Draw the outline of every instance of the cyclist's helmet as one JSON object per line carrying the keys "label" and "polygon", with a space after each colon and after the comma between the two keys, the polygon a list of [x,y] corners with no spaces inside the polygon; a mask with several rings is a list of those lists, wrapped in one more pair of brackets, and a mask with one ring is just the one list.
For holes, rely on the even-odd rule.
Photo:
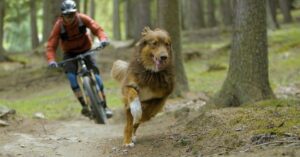
{"label": "cyclist's helmet", "polygon": [[68,14],[73,13],[77,11],[76,4],[73,0],[64,0],[61,5],[61,13],[64,14]]}

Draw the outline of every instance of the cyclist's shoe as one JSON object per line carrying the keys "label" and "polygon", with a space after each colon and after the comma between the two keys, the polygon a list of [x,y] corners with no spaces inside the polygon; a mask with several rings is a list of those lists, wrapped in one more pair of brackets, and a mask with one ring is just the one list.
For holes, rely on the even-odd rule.
{"label": "cyclist's shoe", "polygon": [[113,115],[113,114],[112,110],[107,107],[104,109],[106,114],[107,118],[111,118]]}
{"label": "cyclist's shoe", "polygon": [[81,112],[81,114],[87,117],[90,117],[90,112],[87,106],[83,106]]}

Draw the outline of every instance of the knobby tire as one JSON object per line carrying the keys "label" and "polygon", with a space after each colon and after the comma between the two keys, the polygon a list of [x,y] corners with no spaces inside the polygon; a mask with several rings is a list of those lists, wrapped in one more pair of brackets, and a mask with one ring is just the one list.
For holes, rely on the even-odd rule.
{"label": "knobby tire", "polygon": [[102,100],[101,102],[99,95],[98,97],[97,92],[95,88],[92,88],[91,83],[90,77],[86,76],[84,77],[83,78],[83,87],[86,93],[90,100],[91,106],[91,111],[95,117],[95,122],[99,124],[105,124],[107,123],[107,119],[106,114],[102,105]]}

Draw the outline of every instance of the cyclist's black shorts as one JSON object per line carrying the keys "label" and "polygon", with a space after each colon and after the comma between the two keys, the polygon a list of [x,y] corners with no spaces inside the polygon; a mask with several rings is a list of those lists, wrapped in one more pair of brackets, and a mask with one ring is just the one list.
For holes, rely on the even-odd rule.
{"label": "cyclist's black shorts", "polygon": [[[99,70],[96,64],[95,56],[93,55],[89,55],[85,57],[86,64],[88,68],[89,69],[91,69],[95,72],[93,73],[99,74]],[[64,66],[64,71],[67,73],[71,72],[72,73],[77,73],[78,71],[78,64],[76,60],[72,61],[70,61],[65,63]],[[63,59],[65,60],[71,58],[73,58],[80,54],[84,54],[82,53],[64,53]]]}

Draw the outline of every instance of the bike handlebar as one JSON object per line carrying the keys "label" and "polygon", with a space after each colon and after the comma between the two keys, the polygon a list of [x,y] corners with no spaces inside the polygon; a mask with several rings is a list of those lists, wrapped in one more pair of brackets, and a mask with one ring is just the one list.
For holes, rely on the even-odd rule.
{"label": "bike handlebar", "polygon": [[62,67],[66,62],[77,60],[81,58],[85,58],[87,56],[91,55],[95,53],[95,51],[97,51],[104,48],[105,47],[96,47],[98,48],[91,49],[82,54],[80,54],[75,57],[67,59],[57,63],[58,65],[58,67]]}

